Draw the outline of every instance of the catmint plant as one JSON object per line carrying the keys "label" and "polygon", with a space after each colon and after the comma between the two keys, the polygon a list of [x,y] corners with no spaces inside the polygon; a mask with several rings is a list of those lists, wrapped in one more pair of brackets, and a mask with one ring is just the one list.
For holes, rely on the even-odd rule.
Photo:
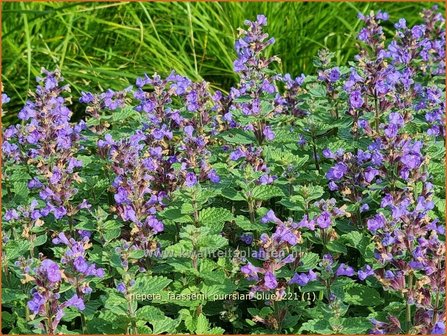
{"label": "catmint plant", "polygon": [[[41,70],[36,89],[17,113],[19,124],[4,127],[2,147],[2,291],[2,332],[14,334],[46,333],[121,334],[445,334],[445,168],[445,124],[445,20],[436,7],[426,8],[415,25],[382,11],[358,14],[357,55],[345,63],[341,51],[322,49],[314,59],[314,70],[298,75],[279,71],[275,39],[268,35],[267,18],[261,14],[245,23],[236,36],[233,69],[238,76],[235,85],[220,91],[205,80],[195,81],[176,72],[139,75],[132,86],[95,92],[71,93],[59,71]],[[10,97],[2,92],[2,109]]]}

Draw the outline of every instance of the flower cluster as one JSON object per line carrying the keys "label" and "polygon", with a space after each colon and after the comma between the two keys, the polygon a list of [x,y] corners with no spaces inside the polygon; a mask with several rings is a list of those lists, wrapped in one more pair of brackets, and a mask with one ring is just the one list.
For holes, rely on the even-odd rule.
{"label": "flower cluster", "polygon": [[50,259],[44,259],[34,271],[34,274],[28,276],[27,281],[34,281],[36,286],[32,289],[32,298],[27,305],[32,314],[44,317],[42,329],[49,334],[53,334],[64,315],[64,309],[68,307],[76,308],[79,310],[84,310],[85,306],[83,300],[75,294],[67,300],[61,303],[61,299],[60,288],[64,273],[59,267],[59,265]]}
{"label": "flower cluster", "polygon": [[50,212],[57,219],[61,219],[66,216],[72,217],[81,208],[89,205],[85,202],[75,206],[72,201],[77,192],[74,184],[81,182],[80,178],[76,170],[82,167],[82,162],[74,156],[79,149],[80,132],[86,127],[84,121],[74,126],[70,122],[72,113],[66,105],[70,101],[63,97],[62,93],[69,91],[69,86],[60,86],[61,77],[59,72],[53,72],[43,71],[44,78],[36,78],[39,84],[34,95],[34,101],[27,101],[24,108],[18,114],[19,119],[23,120],[23,124],[9,127],[5,130],[3,146],[3,155],[14,162],[21,162],[36,165],[36,175],[28,183],[28,189],[39,190],[39,197],[47,204],[40,212],[42,216],[47,216]]}
{"label": "flower cluster", "polygon": [[[315,73],[296,77],[273,70],[277,57],[268,57],[266,51],[275,41],[266,34],[267,19],[261,14],[239,31],[235,46],[237,57],[233,65],[240,80],[226,92],[213,90],[207,81],[196,82],[173,71],[166,78],[156,74],[137,78],[135,85],[119,91],[82,92],[78,103],[85,104],[87,119],[73,124],[69,89],[58,72],[43,71],[35,93],[18,114],[21,123],[4,129],[2,146],[4,162],[3,263],[7,328],[10,333],[172,333],[211,334],[231,332],[312,334],[316,332],[342,334],[371,332],[377,334],[405,333],[424,334],[445,332],[445,235],[442,200],[445,189],[443,176],[445,91],[440,82],[445,71],[445,42],[444,21],[435,8],[422,11],[423,23],[410,27],[403,18],[393,26],[389,15],[381,11],[358,15],[364,25],[359,34],[359,52],[348,66],[335,63],[333,53],[323,49],[314,60]],[[206,299],[177,300],[173,296],[209,294],[225,293],[225,302],[208,305]],[[227,299],[238,292],[255,299],[266,296],[262,303]],[[288,295],[295,298],[315,295],[314,302],[289,303]],[[133,298],[141,293],[160,295],[153,301]],[[224,317],[226,329],[216,326]],[[2,104],[10,99],[2,93]]]}
{"label": "flower cluster", "polygon": [[88,231],[84,232],[80,231],[80,235],[83,236],[81,241],[76,241],[72,238],[68,239],[64,233],[59,233],[57,237],[52,240],[54,245],[62,244],[66,245],[67,248],[61,260],[61,264],[64,265],[64,273],[67,282],[71,284],[77,293],[78,297],[82,298],[84,294],[90,294],[92,290],[86,280],[87,277],[97,277],[101,278],[104,277],[104,270],[101,268],[97,268],[95,264],[89,264],[86,259],[86,249],[90,247],[92,243],[89,243],[89,236],[92,234]]}
{"label": "flower cluster", "polygon": [[259,247],[255,257],[262,262],[262,267],[256,267],[250,261],[240,269],[247,279],[256,281],[256,284],[251,286],[250,292],[253,294],[258,291],[269,291],[274,290],[280,299],[285,293],[287,282],[284,280],[278,280],[276,274],[282,267],[295,261],[296,257],[291,253],[293,247],[302,242],[301,235],[299,231],[297,223],[294,223],[290,220],[284,222],[279,219],[272,210],[269,210],[265,216],[260,220],[264,223],[275,223],[276,227],[275,232],[270,236],[264,233],[261,235],[258,243]]}

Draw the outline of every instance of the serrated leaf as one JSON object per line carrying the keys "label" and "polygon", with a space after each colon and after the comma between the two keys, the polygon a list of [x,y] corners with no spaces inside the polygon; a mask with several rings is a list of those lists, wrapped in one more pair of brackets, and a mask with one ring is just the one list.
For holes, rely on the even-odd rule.
{"label": "serrated leaf", "polygon": [[333,334],[334,332],[328,320],[322,319],[320,320],[310,320],[302,324],[302,325],[298,331],[298,333],[309,332],[307,333],[314,334]]}
{"label": "serrated leaf", "polygon": [[315,268],[319,261],[319,255],[315,253],[311,252],[307,252],[300,260],[300,266],[295,270],[298,272],[304,272]]}
{"label": "serrated leaf", "polygon": [[265,231],[266,227],[267,226],[256,223],[252,224],[249,219],[243,216],[240,215],[235,217],[234,221],[238,227],[245,231],[256,231],[260,232]]}
{"label": "serrated leaf", "polygon": [[242,193],[233,188],[226,188],[221,191],[221,195],[226,198],[235,201],[245,201],[245,199]]}
{"label": "serrated leaf", "polygon": [[175,221],[173,222],[182,223],[192,223],[193,221],[191,217],[191,216],[183,214],[181,210],[177,208],[168,208],[163,211],[159,212],[159,215],[163,218],[169,219]]}
{"label": "serrated leaf", "polygon": [[19,200],[18,202],[23,203],[28,199],[29,193],[29,189],[26,182],[22,181],[15,181],[14,183],[13,181],[13,186],[12,190],[13,192]]}
{"label": "serrated leaf", "polygon": [[165,317],[163,312],[158,308],[157,308],[153,306],[147,305],[138,309],[136,313],[136,317],[141,320],[151,322],[159,320],[161,320]]}
{"label": "serrated leaf", "polygon": [[332,252],[345,254],[347,251],[346,246],[336,240],[335,240],[326,244],[326,248],[330,251]]}
{"label": "serrated leaf", "polygon": [[343,328],[341,331],[342,334],[346,334],[350,335],[357,334],[366,334],[369,329],[372,329],[372,323],[365,317],[350,317],[348,318],[342,318],[341,320],[341,324]]}
{"label": "serrated leaf", "polygon": [[249,133],[239,129],[232,129],[228,131],[227,131],[222,134],[222,138],[228,142],[234,144],[251,144],[255,142],[256,140],[253,135]]}
{"label": "serrated leaf", "polygon": [[85,303],[85,308],[82,313],[86,316],[93,316],[97,312],[99,307],[101,307],[102,303],[97,300],[90,300]]}
{"label": "serrated leaf", "polygon": [[207,334],[216,335],[221,335],[225,333],[225,329],[219,327],[215,327],[213,328],[209,330],[208,330]]}
{"label": "serrated leaf", "polygon": [[199,216],[199,223],[200,223],[207,226],[212,226],[218,223],[223,223],[228,221],[232,221],[233,217],[232,213],[228,210],[223,208],[218,208],[212,207],[210,208],[206,208],[200,211]]}
{"label": "serrated leaf", "polygon": [[158,335],[163,333],[167,333],[170,334],[174,333],[176,328],[179,323],[179,321],[166,317],[165,318],[161,320],[151,321],[150,323],[152,324],[153,328],[153,334]]}
{"label": "serrated leaf", "polygon": [[28,298],[28,295],[23,292],[25,291],[18,289],[19,288],[14,289],[3,287],[2,288],[2,304],[6,304],[13,303],[18,301],[23,300]]}
{"label": "serrated leaf", "polygon": [[196,333],[200,335],[207,334],[207,332],[209,328],[209,323],[205,315],[201,314],[197,318]]}
{"label": "serrated leaf", "polygon": [[347,242],[347,245],[357,248],[359,248],[364,236],[363,234],[357,231],[353,231],[346,234],[344,234],[339,238],[342,240]]}
{"label": "serrated leaf", "polygon": [[32,243],[34,247],[37,247],[42,245],[46,243],[47,241],[47,236],[46,234],[42,234],[42,235],[37,236]]}
{"label": "serrated leaf", "polygon": [[149,295],[158,294],[173,281],[165,277],[159,276],[150,276],[142,275],[136,279],[134,287],[134,293],[144,294]]}
{"label": "serrated leaf", "polygon": [[107,243],[119,237],[121,233],[121,230],[122,224],[116,220],[108,220],[102,225],[101,229],[103,232],[103,236]]}
{"label": "serrated leaf", "polygon": [[133,116],[137,116],[139,114],[132,108],[134,107],[124,107],[126,108],[119,109],[114,111],[112,115],[112,121],[115,122],[123,121],[129,119]]}
{"label": "serrated leaf", "polygon": [[27,168],[25,166],[21,165],[15,165],[13,171],[12,169],[12,173],[8,176],[9,178],[9,182],[22,181],[28,181],[32,178],[28,172]]}
{"label": "serrated leaf", "polygon": [[200,236],[200,238],[198,242],[199,252],[203,254],[208,254],[213,253],[218,250],[228,245],[228,240],[220,235],[216,234],[207,234],[209,235],[204,235]]}
{"label": "serrated leaf", "polygon": [[145,255],[145,251],[143,250],[131,250],[129,254],[129,259],[138,259],[136,260],[143,258]]}
{"label": "serrated leaf", "polygon": [[185,215],[192,214],[195,212],[195,209],[191,203],[183,203],[181,206],[181,214]]}
{"label": "serrated leaf", "polygon": [[345,291],[344,302],[354,305],[367,306],[371,306],[371,307],[379,305],[383,303],[383,299],[381,298],[379,293],[373,288],[358,284],[353,284],[345,287]]}
{"label": "serrated leaf", "polygon": [[274,197],[279,197],[284,196],[283,192],[279,187],[271,185],[258,185],[253,189],[252,193],[252,197],[257,200],[261,200],[265,201],[270,199]]}
{"label": "serrated leaf", "polygon": [[107,310],[111,310],[116,315],[125,316],[127,317],[129,313],[128,314],[127,307],[127,303],[128,303],[126,299],[117,293],[111,291],[108,295],[106,299],[105,298],[104,306]]}
{"label": "serrated leaf", "polygon": [[10,241],[5,245],[3,245],[7,259],[10,260],[14,260],[21,256],[28,254],[28,252],[30,248],[30,244],[28,241],[24,240],[12,240],[14,241]]}

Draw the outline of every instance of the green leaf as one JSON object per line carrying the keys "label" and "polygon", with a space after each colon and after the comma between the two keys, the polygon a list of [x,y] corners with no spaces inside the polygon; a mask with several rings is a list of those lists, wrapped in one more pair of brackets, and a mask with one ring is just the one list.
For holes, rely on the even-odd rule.
{"label": "green leaf", "polygon": [[307,252],[300,260],[300,266],[295,270],[298,272],[303,272],[307,271],[316,267],[319,261],[319,255],[315,253],[311,252]]}
{"label": "green leaf", "polygon": [[209,234],[207,235],[202,235],[199,240],[198,245],[200,253],[206,254],[210,254],[228,245],[228,240],[220,235],[221,234]]}
{"label": "green leaf", "polygon": [[344,234],[341,236],[340,237],[341,240],[346,242],[347,244],[348,245],[355,248],[359,248],[364,237],[365,236],[361,233],[357,231],[353,231],[346,234]]}
{"label": "green leaf", "polygon": [[80,155],[76,157],[76,158],[82,162],[83,167],[86,167],[94,160],[92,156]]}
{"label": "green leaf", "polygon": [[345,287],[345,291],[344,302],[354,305],[367,306],[371,306],[371,307],[379,305],[383,303],[383,299],[381,298],[379,293],[373,288],[358,284],[353,284]]}
{"label": "green leaf", "polygon": [[30,248],[30,244],[28,241],[24,240],[12,240],[3,246],[5,251],[6,257],[9,260],[14,260],[21,256],[29,254],[28,253]]}
{"label": "green leaf", "polygon": [[115,239],[120,236],[122,224],[116,220],[107,220],[101,227],[102,232],[103,230],[103,236],[107,243]]}
{"label": "green leaf", "polygon": [[142,275],[136,279],[134,287],[134,293],[137,294],[137,293],[142,294],[151,295],[158,294],[173,281],[165,277],[159,276],[152,276]]}
{"label": "green leaf", "polygon": [[151,321],[150,323],[152,324],[153,328],[153,334],[158,335],[163,333],[167,333],[170,334],[175,333],[176,327],[178,326],[179,322],[178,320],[174,320],[168,317],[165,317],[165,318],[161,320]]}
{"label": "green leaf", "polygon": [[200,335],[207,334],[207,332],[209,328],[209,323],[205,315],[201,314],[200,314],[197,319],[196,333]]}
{"label": "green leaf", "polygon": [[2,304],[5,304],[14,303],[18,301],[23,300],[28,298],[28,295],[24,293],[24,291],[19,289],[19,288],[14,289],[10,288],[5,288],[7,287],[2,286]]}
{"label": "green leaf", "polygon": [[32,178],[31,177],[27,170],[25,166],[19,165],[21,166],[15,165],[14,168],[9,176],[9,181],[4,181],[6,182],[25,181],[25,182],[30,180]]}
{"label": "green leaf", "polygon": [[112,121],[115,122],[123,121],[129,119],[133,116],[138,116],[138,114],[134,109],[134,108],[129,106],[122,109],[119,109],[113,112],[112,117]]}
{"label": "green leaf", "polygon": [[90,300],[85,303],[85,309],[81,312],[86,316],[91,316],[95,315],[98,310],[98,308],[102,305],[100,301],[98,300]]}
{"label": "green leaf", "polygon": [[131,250],[129,254],[129,259],[138,259],[136,260],[143,258],[145,254],[145,251],[143,250]]}
{"label": "green leaf", "polygon": [[190,254],[193,248],[192,241],[182,240],[177,243],[172,245],[170,245],[165,248],[165,252],[167,256],[178,257],[188,257]]}
{"label": "green leaf", "polygon": [[257,200],[261,200],[265,201],[270,199],[274,197],[279,197],[284,196],[283,192],[279,187],[271,185],[258,185],[253,189],[252,193],[252,197]]}
{"label": "green leaf", "polygon": [[183,203],[181,206],[181,214],[186,215],[192,214],[196,211],[191,203]]}
{"label": "green leaf", "polygon": [[345,246],[346,245],[344,245],[336,240],[335,240],[326,244],[327,249],[332,252],[345,254],[346,252],[347,254],[347,250]]}
{"label": "green leaf", "polygon": [[357,334],[366,334],[368,330],[372,328],[372,325],[370,321],[365,317],[350,317],[348,318],[343,318],[341,319],[343,328],[341,331],[342,334],[348,334],[352,335]]}
{"label": "green leaf", "polygon": [[19,200],[17,202],[23,203],[27,201],[29,194],[29,189],[26,182],[22,181],[14,181],[12,190],[13,192]]}
{"label": "green leaf", "polygon": [[115,315],[125,316],[127,317],[128,316],[128,312],[127,308],[128,304],[127,300],[116,292],[110,291],[104,303],[104,307],[108,310],[112,311]]}
{"label": "green leaf", "polygon": [[221,195],[226,198],[235,201],[244,201],[245,199],[243,195],[240,191],[238,191],[233,188],[226,188],[221,191]]}
{"label": "green leaf", "polygon": [[252,134],[248,132],[238,129],[235,128],[225,132],[222,134],[222,138],[228,142],[234,144],[251,144],[255,142],[256,140]]}
{"label": "green leaf", "polygon": [[191,217],[187,215],[183,214],[181,210],[177,208],[168,208],[158,213],[163,218],[169,219],[175,221],[173,222],[182,223],[192,223],[193,221]]}
{"label": "green leaf", "polygon": [[309,93],[313,96],[319,98],[325,98],[326,96],[326,89],[323,85],[319,84],[312,84],[310,88],[309,89]]}
{"label": "green leaf", "polygon": [[164,313],[160,309],[153,306],[147,305],[142,307],[137,310],[136,315],[137,319],[149,322],[157,321],[158,320],[162,320],[164,317]]}
{"label": "green leaf", "polygon": [[328,320],[324,319],[320,319],[322,320],[310,320],[302,324],[301,328],[298,331],[298,333],[309,332],[307,333],[314,334],[333,334],[334,332]]}
{"label": "green leaf", "polygon": [[212,226],[218,223],[223,223],[228,221],[232,221],[233,217],[232,213],[228,210],[223,208],[218,208],[212,207],[210,208],[206,208],[200,211],[199,216],[199,223],[200,223],[207,226]]}
{"label": "green leaf", "polygon": [[256,231],[260,232],[265,231],[266,227],[267,226],[256,223],[252,224],[249,219],[243,216],[239,215],[240,216],[236,216],[234,220],[237,226],[244,230],[245,231]]}
{"label": "green leaf", "polygon": [[225,333],[225,329],[219,327],[215,327],[208,330],[207,334],[216,335],[221,335]]}
{"label": "green leaf", "polygon": [[47,236],[46,234],[42,234],[42,235],[36,237],[32,243],[34,247],[37,247],[42,245],[46,243],[47,241]]}

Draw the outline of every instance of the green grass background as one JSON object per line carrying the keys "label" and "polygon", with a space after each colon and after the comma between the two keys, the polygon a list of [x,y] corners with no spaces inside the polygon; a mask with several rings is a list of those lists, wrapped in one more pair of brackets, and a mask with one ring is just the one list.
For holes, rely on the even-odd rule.
{"label": "green grass background", "polygon": [[[419,12],[424,8],[431,7],[434,3],[328,3],[296,2],[271,3],[265,2],[215,3],[66,3],[62,2],[22,3],[2,3],[3,16],[2,29],[2,78],[4,89],[12,99],[3,117],[3,123],[8,124],[14,120],[17,111],[27,98],[41,67],[52,69],[58,66],[77,97],[80,91],[97,91],[110,88],[121,89],[134,82],[135,78],[145,73],[151,74],[155,72],[165,75],[172,69],[195,80],[206,79],[215,88],[226,90],[238,79],[231,69],[235,55],[233,45],[238,27],[242,27],[245,19],[254,19],[256,14],[263,13],[268,17],[268,33],[276,38],[276,43],[269,51],[283,59],[277,70],[296,74],[313,72],[312,59],[320,48],[326,47],[335,52],[337,64],[344,64],[355,55],[355,38],[361,25],[356,13],[380,9],[389,12],[391,21],[395,22],[401,17],[405,17],[410,25],[420,21]],[[440,10],[444,11],[444,3],[439,3]]]}

